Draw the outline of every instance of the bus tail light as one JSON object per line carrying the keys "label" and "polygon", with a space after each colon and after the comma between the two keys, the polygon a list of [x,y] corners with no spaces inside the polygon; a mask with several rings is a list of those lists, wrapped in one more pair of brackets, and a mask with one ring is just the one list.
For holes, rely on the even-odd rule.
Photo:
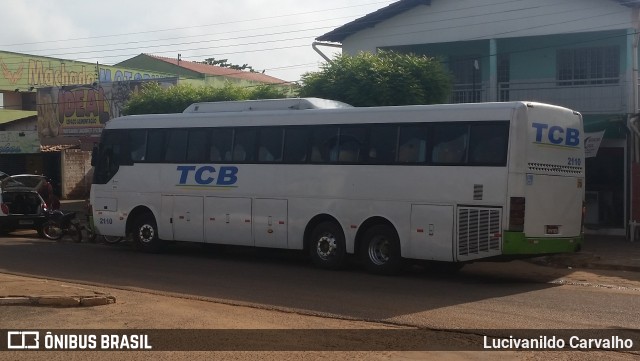
{"label": "bus tail light", "polygon": [[583,232],[584,228],[585,219],[586,215],[586,203],[584,200],[582,203],[582,209],[581,220],[580,231]]}
{"label": "bus tail light", "polygon": [[511,197],[510,200],[509,226],[509,230],[521,232],[524,231],[525,213],[525,197]]}
{"label": "bus tail light", "polygon": [[3,203],[1,204],[0,205],[0,210],[1,210],[3,214],[8,215],[9,213],[9,206],[8,208],[7,204]]}

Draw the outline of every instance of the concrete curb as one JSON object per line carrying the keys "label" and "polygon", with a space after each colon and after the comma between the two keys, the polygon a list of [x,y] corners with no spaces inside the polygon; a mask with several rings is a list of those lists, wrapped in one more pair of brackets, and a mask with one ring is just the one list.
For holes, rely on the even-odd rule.
{"label": "concrete curb", "polygon": [[105,305],[116,303],[115,297],[110,295],[98,295],[96,296],[12,296],[0,297],[0,305],[44,306],[61,307],[89,307]]}

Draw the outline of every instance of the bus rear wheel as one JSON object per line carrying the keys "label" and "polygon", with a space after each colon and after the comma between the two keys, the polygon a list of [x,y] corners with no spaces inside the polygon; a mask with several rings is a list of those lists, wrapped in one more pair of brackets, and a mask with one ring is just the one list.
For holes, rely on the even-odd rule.
{"label": "bus rear wheel", "polygon": [[323,222],[316,226],[311,233],[308,245],[309,253],[313,263],[320,268],[331,269],[340,269],[344,267],[346,263],[346,253],[345,238],[342,230],[335,222]]}
{"label": "bus rear wheel", "polygon": [[154,253],[162,251],[164,247],[164,242],[158,238],[158,231],[157,224],[152,214],[143,214],[135,219],[133,227],[133,238],[137,249],[145,252]]}
{"label": "bus rear wheel", "polygon": [[364,235],[360,250],[360,257],[366,270],[372,273],[378,274],[391,275],[398,274],[402,268],[402,259],[400,249],[400,244],[398,236],[394,229],[386,225],[376,225],[367,230]]}

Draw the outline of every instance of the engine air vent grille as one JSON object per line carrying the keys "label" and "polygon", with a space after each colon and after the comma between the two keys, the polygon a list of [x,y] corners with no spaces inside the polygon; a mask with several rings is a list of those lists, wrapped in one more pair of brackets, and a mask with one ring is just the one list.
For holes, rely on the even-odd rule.
{"label": "engine air vent grille", "polygon": [[501,223],[501,209],[497,208],[458,207],[458,256],[483,256],[493,254],[501,250],[501,234],[502,230]]}

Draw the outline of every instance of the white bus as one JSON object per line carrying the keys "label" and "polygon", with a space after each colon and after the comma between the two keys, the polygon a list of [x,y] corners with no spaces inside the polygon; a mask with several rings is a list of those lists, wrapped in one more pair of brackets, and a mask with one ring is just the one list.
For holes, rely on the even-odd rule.
{"label": "white bus", "polygon": [[452,262],[454,266],[481,259],[508,259],[579,250],[581,245],[584,190],[584,160],[582,116],[575,111],[547,104],[523,102],[356,108],[339,102],[312,98],[195,104],[178,114],[127,116],[111,120],[106,125],[94,157],[95,172],[91,192],[94,220],[101,235],[131,236],[139,249],[154,252],[161,250],[168,240],[306,250],[315,264],[325,268],[341,268],[350,253],[359,257],[366,269],[377,274],[398,272],[403,260]]}

